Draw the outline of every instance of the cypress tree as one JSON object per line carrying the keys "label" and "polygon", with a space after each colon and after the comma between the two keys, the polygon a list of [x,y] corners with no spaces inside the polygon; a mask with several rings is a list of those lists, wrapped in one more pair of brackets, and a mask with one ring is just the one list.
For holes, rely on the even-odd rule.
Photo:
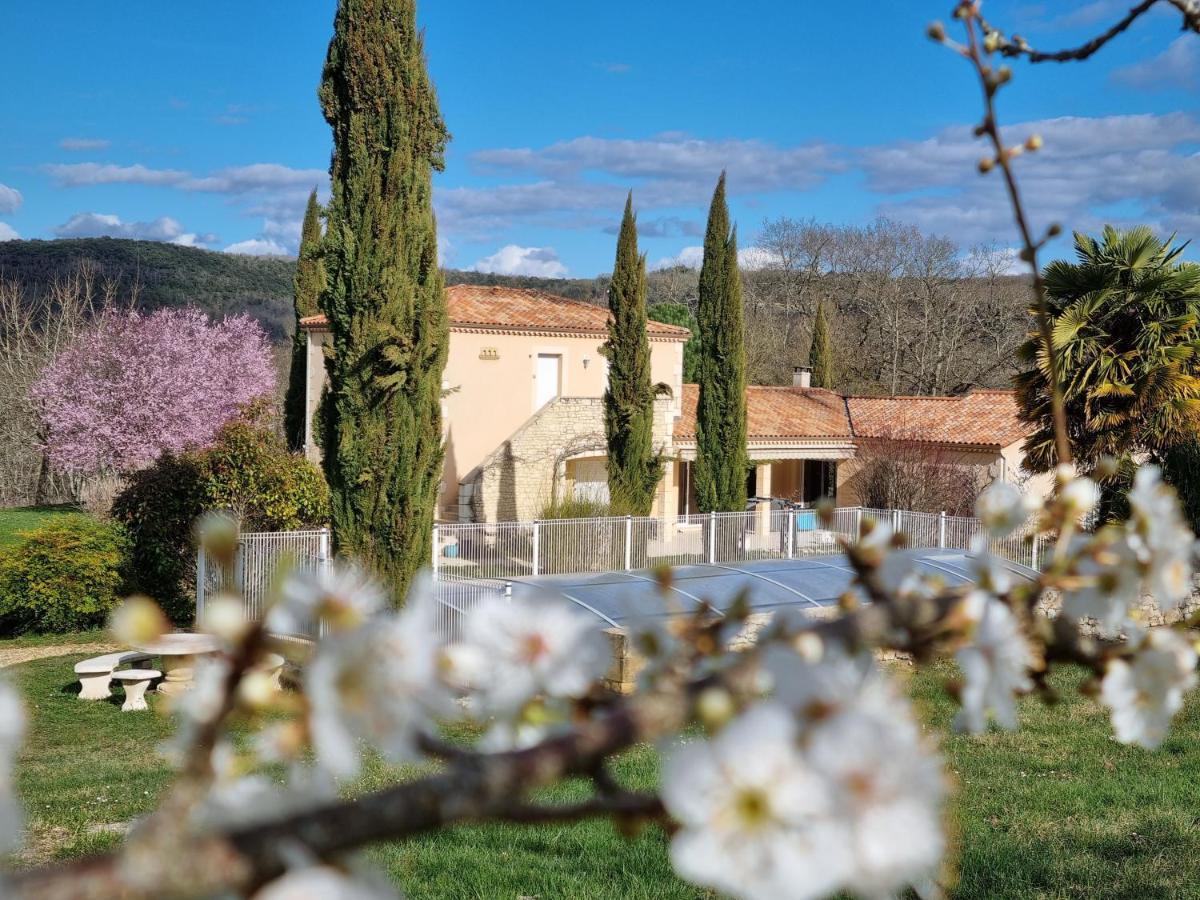
{"label": "cypress tree", "polygon": [[321,254],[321,209],[315,187],[309,198],[303,223],[294,283],[294,295],[295,332],[293,342],[288,385],[284,406],[284,427],[291,450],[303,449],[305,437],[307,354],[305,334],[300,330],[300,319],[320,312],[319,300],[325,285],[325,272]]}
{"label": "cypress tree", "polygon": [[698,323],[700,333],[699,392],[697,419],[697,455],[694,479],[698,505],[702,511],[734,511],[744,509],[746,498],[747,444],[744,326],[736,231],[730,228],[723,172],[716,188],[709,212],[699,284]]}
{"label": "cypress tree", "polygon": [[809,358],[809,364],[812,369],[811,386],[818,388],[832,389],[834,385],[833,365],[834,366],[832,345],[823,303],[819,301],[814,322]]}
{"label": "cypress tree", "polygon": [[651,381],[651,357],[647,329],[646,294],[646,258],[638,252],[636,221],[629,194],[618,239],[616,257],[608,298],[611,314],[605,351],[609,366],[608,384],[604,396],[605,429],[608,449],[607,464],[611,500],[615,512],[642,516],[649,515],[661,473],[661,459],[653,448],[653,421],[655,389]]}
{"label": "cypress tree", "polygon": [[403,596],[415,572],[427,562],[443,457],[441,396],[449,333],[443,282],[437,259],[436,225],[431,202],[432,171],[441,167],[448,136],[426,68],[423,43],[416,27],[415,0],[339,0],[319,96],[324,114],[333,131],[332,186],[325,251],[328,284],[320,302],[329,319],[332,345],[327,362],[330,389],[325,436],[325,467],[332,494],[332,520],[336,549],[359,559],[391,582],[398,596]]}

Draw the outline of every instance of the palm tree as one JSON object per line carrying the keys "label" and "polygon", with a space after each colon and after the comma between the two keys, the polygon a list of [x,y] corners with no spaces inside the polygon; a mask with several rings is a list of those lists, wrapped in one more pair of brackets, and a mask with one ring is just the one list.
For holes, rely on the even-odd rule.
{"label": "palm tree", "polygon": [[[1105,455],[1124,461],[1136,456],[1160,460],[1170,448],[1194,440],[1200,432],[1200,266],[1177,261],[1185,246],[1172,247],[1173,238],[1161,241],[1144,225],[1123,232],[1106,225],[1100,241],[1078,232],[1074,235],[1077,262],[1054,261],[1045,268],[1044,275],[1052,321],[1057,370],[1053,375],[1063,389],[1071,447],[1078,467],[1089,472]],[[1047,361],[1039,338],[1032,335],[1019,351],[1020,359],[1030,367],[1015,378],[1022,418],[1036,427],[1024,445],[1029,468],[1044,472],[1056,466]]]}

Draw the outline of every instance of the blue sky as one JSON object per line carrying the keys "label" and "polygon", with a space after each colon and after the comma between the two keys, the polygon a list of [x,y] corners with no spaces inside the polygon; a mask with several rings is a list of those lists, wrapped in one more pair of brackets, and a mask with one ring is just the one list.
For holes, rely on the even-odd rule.
{"label": "blue sky", "polygon": [[[884,214],[970,244],[1014,242],[998,179],[974,174],[981,148],[968,132],[979,110],[978,90],[964,63],[922,37],[928,21],[946,17],[952,0],[880,0],[870,5],[768,0],[611,0],[605,4],[542,0],[427,0],[420,7],[430,65],[453,140],[436,190],[444,262],[452,267],[585,277],[609,270],[624,191],[632,187],[650,263],[693,258],[713,184],[722,167],[728,167],[732,209],[745,246],[752,246],[764,219],[781,215],[853,224]],[[326,181],[330,136],[314,98],[334,10],[333,0],[171,2],[58,0],[21,4],[8,0],[0,140],[0,237],[129,236],[182,242],[232,252],[294,252],[306,191]],[[1001,97],[1001,114],[1016,139],[1037,130],[1047,148],[1020,166],[1036,221],[1086,229],[1141,220],[1188,238],[1200,234],[1200,38],[1183,36],[1163,5],[1087,65],[1015,65],[1016,79]],[[1056,48],[1086,37],[1124,12],[1128,0],[1032,3],[993,1],[988,16],[1039,45]]]}

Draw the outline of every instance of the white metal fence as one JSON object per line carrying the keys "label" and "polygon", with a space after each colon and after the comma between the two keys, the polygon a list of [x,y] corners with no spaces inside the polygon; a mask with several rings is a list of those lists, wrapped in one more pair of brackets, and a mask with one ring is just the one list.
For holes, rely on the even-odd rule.
{"label": "white metal fence", "polygon": [[[840,539],[856,537],[867,518],[882,522],[907,535],[910,548],[968,549],[983,529],[978,519],[910,511],[845,507],[834,510],[831,520],[822,522],[815,510],[766,508],[755,511],[695,515],[672,518],[617,517],[517,522],[436,525],[432,533],[431,566],[441,613],[439,627],[444,634],[454,634],[463,614],[483,599],[504,591],[506,584],[517,577],[632,570],[702,563],[725,563],[764,559],[785,559],[840,552]],[[205,597],[227,586],[242,591],[250,615],[260,615],[276,574],[285,566],[319,569],[330,562],[329,531],[242,534],[234,570],[226,574],[202,553],[197,569],[197,614],[202,614]],[[991,541],[992,553],[1035,569],[1039,567],[1041,549],[1038,536],[1019,532],[1003,541]]]}

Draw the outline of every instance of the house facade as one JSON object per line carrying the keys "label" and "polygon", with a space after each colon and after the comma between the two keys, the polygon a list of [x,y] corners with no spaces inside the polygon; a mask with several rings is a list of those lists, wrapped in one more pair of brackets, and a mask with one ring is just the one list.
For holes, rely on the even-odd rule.
{"label": "house facade", "polygon": [[[503,287],[456,285],[446,290],[451,326],[443,405],[446,455],[437,513],[442,521],[527,521],[538,517],[547,504],[568,497],[608,499],[602,398],[607,380],[607,362],[600,350],[607,337],[608,309],[538,291]],[[747,479],[747,497],[775,497],[809,504],[829,495],[841,505],[860,505],[862,464],[872,450],[902,441],[937,450],[937,459],[977,470],[983,480],[1021,481],[1025,489],[1041,494],[1049,490],[1049,479],[1027,479],[1021,472],[1020,444],[1025,435],[1011,391],[978,390],[956,397],[850,397],[808,386],[807,371],[799,369],[792,387],[754,386],[747,388],[748,452],[753,468]],[[683,383],[683,347],[690,333],[678,326],[650,321],[651,379],[670,388],[669,394],[655,400],[654,444],[666,461],[652,514],[666,517],[697,512],[692,478],[696,449],[697,386]],[[323,315],[301,320],[308,346],[307,401],[310,424],[326,382],[324,358],[330,334]],[[305,450],[312,459],[320,458],[309,427]]]}

